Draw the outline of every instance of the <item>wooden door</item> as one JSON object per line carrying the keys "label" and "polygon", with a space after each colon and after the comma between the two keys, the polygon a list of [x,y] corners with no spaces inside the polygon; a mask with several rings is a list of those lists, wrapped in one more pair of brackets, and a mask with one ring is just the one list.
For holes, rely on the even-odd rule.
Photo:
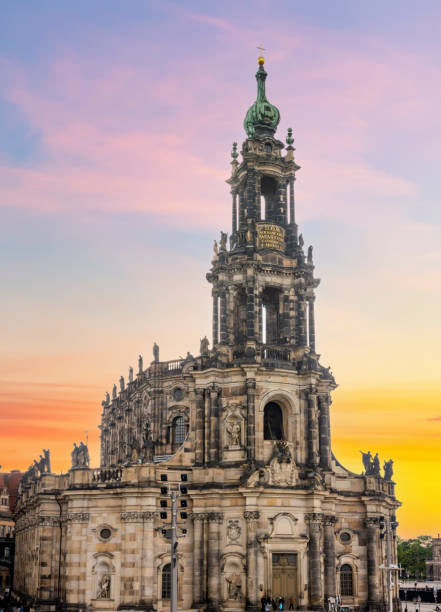
{"label": "wooden door", "polygon": [[294,607],[297,608],[298,604],[297,566],[297,555],[294,553],[273,553],[272,558],[272,598],[283,597],[285,600],[285,610],[288,610],[291,596],[294,601]]}

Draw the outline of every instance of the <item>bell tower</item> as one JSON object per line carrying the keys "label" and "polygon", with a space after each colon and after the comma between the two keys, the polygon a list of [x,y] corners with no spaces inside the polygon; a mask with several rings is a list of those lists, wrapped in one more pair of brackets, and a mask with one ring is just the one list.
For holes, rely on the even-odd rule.
{"label": "bell tower", "polygon": [[257,98],[247,112],[244,123],[247,136],[239,155],[237,143],[233,143],[231,176],[227,182],[231,186],[232,202],[232,229],[230,237],[222,231],[219,245],[215,242],[212,266],[207,278],[212,285],[213,307],[213,345],[226,362],[233,363],[238,361],[259,362],[268,360],[297,362],[307,355],[315,359],[314,290],[320,282],[315,277],[311,246],[305,257],[303,238],[299,236],[295,216],[294,186],[296,173],[300,168],[295,162],[292,129],[288,129],[286,145],[274,136],[281,117],[279,110],[267,100],[265,88],[267,73],[264,67],[264,57],[258,57]]}

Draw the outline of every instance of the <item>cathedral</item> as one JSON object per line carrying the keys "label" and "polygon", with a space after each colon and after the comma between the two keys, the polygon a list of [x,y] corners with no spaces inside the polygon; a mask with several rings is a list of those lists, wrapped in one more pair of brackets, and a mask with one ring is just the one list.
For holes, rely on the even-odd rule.
{"label": "cathedral", "polygon": [[[286,610],[335,610],[338,603],[360,611],[398,610],[398,587],[387,567],[396,564],[396,510],[400,504],[395,497],[391,460],[382,474],[378,456],[363,453],[364,473],[356,474],[342,466],[332,453],[330,423],[331,395],[337,384],[329,368],[322,367],[317,353],[314,318],[315,292],[320,282],[314,275],[313,248],[306,248],[296,225],[294,187],[297,170],[291,128],[284,143],[275,137],[281,113],[266,97],[264,58],[258,58],[257,97],[244,118],[246,137],[240,149],[233,143],[230,178],[232,225],[230,234],[222,232],[214,250],[207,278],[212,292],[212,341],[201,339],[199,355],[161,362],[159,346],[153,345],[153,360],[147,364],[140,355],[137,365],[102,402],[100,467],[90,467],[87,444],[74,445],[71,469],[63,475],[51,472],[49,451],[27,471],[21,483],[16,509],[15,592],[42,611],[170,610],[172,564],[176,562],[178,574],[178,609],[236,612],[261,609],[263,598],[284,598]],[[174,560],[170,548],[170,491],[178,491],[178,543]]]}

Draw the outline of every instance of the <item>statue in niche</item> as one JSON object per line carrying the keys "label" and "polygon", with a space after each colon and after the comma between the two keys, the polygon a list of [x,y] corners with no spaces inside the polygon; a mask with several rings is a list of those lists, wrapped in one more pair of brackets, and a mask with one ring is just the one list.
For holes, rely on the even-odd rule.
{"label": "statue in niche", "polygon": [[253,233],[252,220],[250,219],[248,219],[248,227],[246,233],[246,242],[249,243],[253,242]]}
{"label": "statue in niche", "polygon": [[206,336],[200,341],[200,352],[201,356],[207,356],[209,353],[209,341]]}
{"label": "statue in niche", "polygon": [[110,404],[110,395],[107,391],[105,397],[105,402],[106,406]]}
{"label": "statue in niche", "polygon": [[125,387],[125,383],[124,378],[122,375],[120,378],[120,390],[123,391],[124,391]]}
{"label": "statue in niche", "polygon": [[307,262],[311,264],[312,262],[313,264],[313,249],[312,245],[308,247]]}
{"label": "statue in niche", "polygon": [[110,599],[110,595],[111,579],[108,574],[103,574],[100,578],[98,582],[97,592],[96,597],[98,599]]}
{"label": "statue in niche", "polygon": [[220,246],[220,250],[222,251],[226,251],[227,241],[227,233],[221,231]]}
{"label": "statue in niche", "polygon": [[232,418],[227,421],[226,428],[227,435],[228,439],[228,447],[239,447],[241,444],[241,424],[237,418]]}
{"label": "statue in niche", "polygon": [[145,462],[149,462],[153,461],[154,449],[154,443],[152,439],[151,430],[151,426],[148,420],[145,424],[143,435],[143,458]]}
{"label": "statue in niche", "polygon": [[130,366],[129,371],[129,378],[128,376],[129,383],[132,383],[133,381],[133,367]]}
{"label": "statue in niche", "polygon": [[153,352],[154,360],[155,362],[159,362],[159,347],[157,343],[155,341],[153,347]]}
{"label": "statue in niche", "polygon": [[391,458],[389,461],[385,461],[383,466],[384,470],[384,479],[390,481],[391,481],[393,474],[393,461]]}
{"label": "statue in niche", "polygon": [[232,574],[225,577],[228,587],[227,586],[228,592],[228,599],[236,601],[241,599],[241,577],[237,574]]}
{"label": "statue in niche", "polygon": [[302,249],[304,245],[304,241],[303,236],[301,233],[299,236],[298,243],[299,241],[299,245]]}
{"label": "statue in niche", "polygon": [[240,538],[241,534],[241,528],[239,522],[239,520],[230,520],[227,527],[227,536],[230,541],[234,543]]}
{"label": "statue in niche", "polygon": [[143,357],[140,355],[139,354],[138,361],[138,374],[142,374],[143,372]]}

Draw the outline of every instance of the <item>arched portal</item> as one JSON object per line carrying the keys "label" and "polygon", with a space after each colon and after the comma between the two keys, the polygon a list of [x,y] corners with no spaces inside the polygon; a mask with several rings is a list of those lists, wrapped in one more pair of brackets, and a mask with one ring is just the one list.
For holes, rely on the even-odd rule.
{"label": "arched portal", "polygon": [[283,413],[281,407],[275,402],[269,402],[264,409],[264,440],[284,440]]}

